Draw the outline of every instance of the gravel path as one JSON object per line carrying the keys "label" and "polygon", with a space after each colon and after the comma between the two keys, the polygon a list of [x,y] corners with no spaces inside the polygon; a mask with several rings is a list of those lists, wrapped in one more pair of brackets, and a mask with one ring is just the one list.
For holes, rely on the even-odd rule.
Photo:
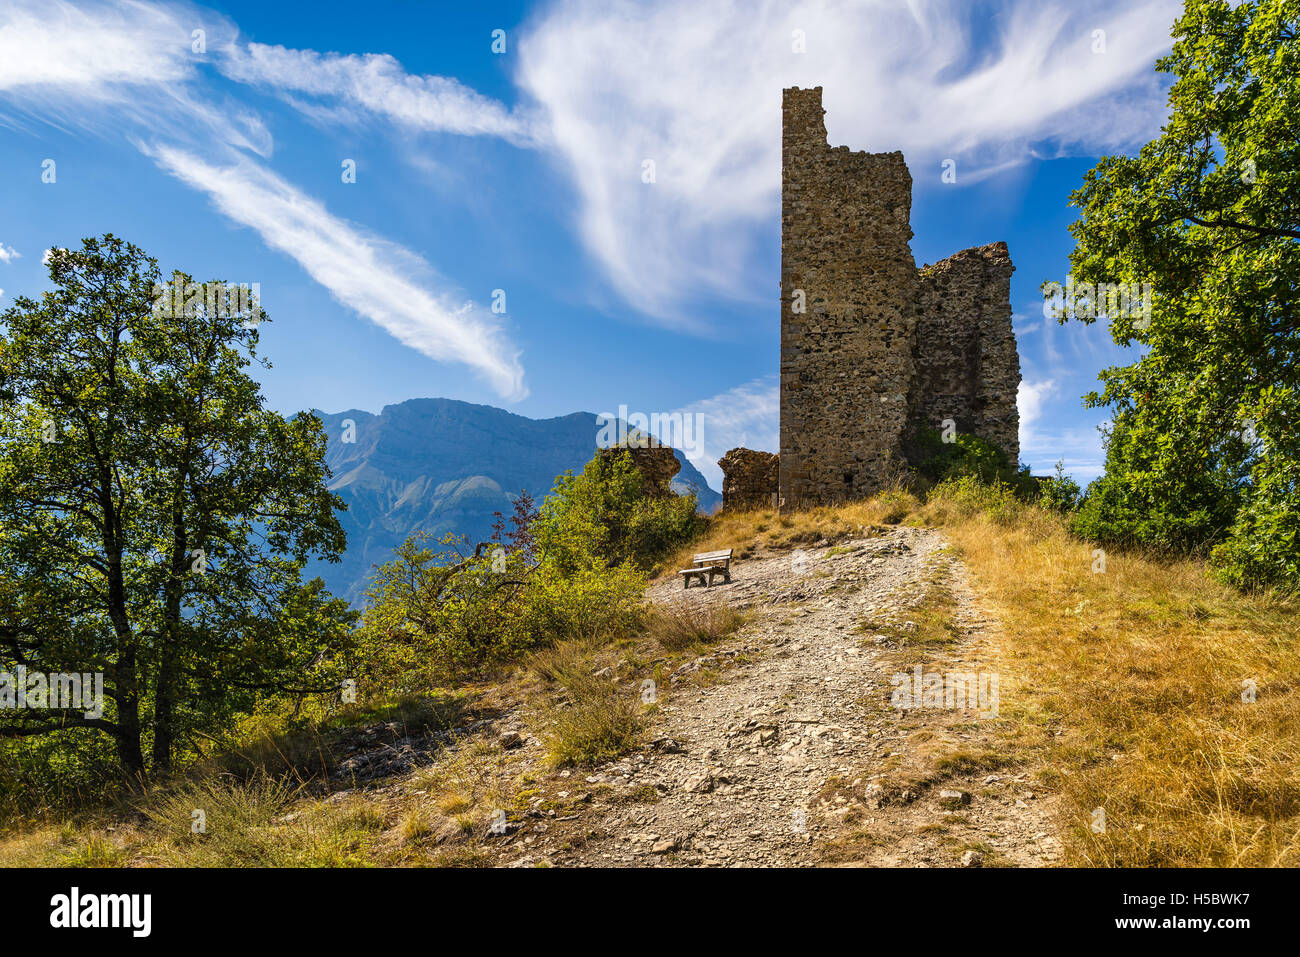
{"label": "gravel path", "polygon": [[653,585],[649,597],[656,602],[726,603],[755,613],[741,631],[706,656],[676,671],[655,742],[636,754],[572,779],[573,792],[596,788],[616,799],[596,801],[581,818],[582,840],[567,840],[563,829],[534,842],[519,866],[544,861],[557,866],[799,866],[830,863],[876,865],[1040,865],[1052,862],[1059,850],[1048,822],[1052,803],[1021,766],[990,774],[988,767],[934,774],[930,758],[936,744],[986,756],[993,741],[990,723],[950,709],[897,710],[890,706],[891,676],[899,672],[899,642],[856,629],[863,620],[896,622],[905,633],[907,611],[941,580],[955,597],[961,638],[939,658],[926,657],[927,669],[974,670],[987,623],[980,617],[960,566],[933,529],[896,528],[879,537],[737,562],[732,584],[684,590],[674,581]]}

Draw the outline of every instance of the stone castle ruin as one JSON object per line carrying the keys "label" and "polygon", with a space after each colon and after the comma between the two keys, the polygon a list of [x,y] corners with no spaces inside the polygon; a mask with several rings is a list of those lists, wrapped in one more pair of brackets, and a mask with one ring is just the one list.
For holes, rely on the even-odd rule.
{"label": "stone castle ruin", "polygon": [[917,435],[926,428],[975,435],[1002,449],[1014,465],[1019,455],[1016,397],[1020,379],[1019,360],[1011,324],[1010,277],[1014,269],[1004,242],[966,250],[918,270],[910,248],[911,176],[902,154],[856,152],[828,145],[821,88],[794,88],[783,91],[783,118],[780,413],[780,454],[730,452],[718,463],[724,469],[724,508],[774,502],[790,507],[832,503],[872,495],[915,462]]}

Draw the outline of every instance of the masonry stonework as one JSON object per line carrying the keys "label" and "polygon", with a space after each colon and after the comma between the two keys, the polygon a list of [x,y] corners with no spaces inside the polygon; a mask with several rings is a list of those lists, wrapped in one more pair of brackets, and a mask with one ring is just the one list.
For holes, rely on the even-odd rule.
{"label": "masonry stonework", "polygon": [[965,250],[920,271],[919,306],[914,353],[916,371],[911,392],[909,439],[925,428],[941,429],[944,419],[952,419],[958,432],[977,436],[1002,449],[1014,465],[1019,454],[1016,394],[1020,379],[1018,355],[1011,322],[1010,281],[1014,269],[1005,243]]}
{"label": "masonry stonework", "polygon": [[664,498],[673,495],[670,485],[672,478],[681,470],[681,465],[671,447],[655,444],[647,444],[628,444],[599,449],[599,454],[606,459],[625,453],[630,456],[633,466],[639,470],[643,478],[645,494],[651,497]]}
{"label": "masonry stonework", "polygon": [[737,448],[726,453],[717,463],[723,472],[722,505],[723,510],[769,507],[775,505],[778,492],[779,456],[773,453]]}
{"label": "masonry stonework", "polygon": [[901,152],[875,154],[828,146],[820,88],[784,90],[783,125],[779,496],[788,508],[869,496],[905,470],[912,438],[923,428],[942,429],[943,419],[1002,448],[1014,464],[1018,457],[1018,416],[1015,404],[1020,375],[1011,317],[1009,286],[1013,268],[1005,243],[967,250],[918,272],[910,247],[911,176]]}

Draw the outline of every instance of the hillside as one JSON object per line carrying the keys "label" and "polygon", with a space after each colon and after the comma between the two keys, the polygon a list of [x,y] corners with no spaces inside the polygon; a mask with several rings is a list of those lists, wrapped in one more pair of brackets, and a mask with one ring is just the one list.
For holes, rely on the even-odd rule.
{"label": "hillside", "polygon": [[[328,439],[326,462],[334,475],[329,485],[349,506],[339,518],[348,537],[348,549],[341,564],[313,563],[306,574],[322,576],[331,591],[355,603],[360,600],[373,565],[389,560],[395,548],[415,530],[429,531],[438,538],[450,532],[481,541],[489,536],[494,512],[510,513],[513,496],[526,489],[539,501],[551,490],[556,476],[570,469],[578,472],[593,455],[598,428],[595,414],[582,412],[538,421],[493,407],[446,399],[414,399],[385,407],[378,415],[360,410],[316,414],[322,419]],[[713,512],[722,498],[680,452],[676,454],[683,467],[673,481],[674,492],[697,494],[702,512]],[[355,442],[343,442],[345,420],[355,422]]]}
{"label": "hillside", "polygon": [[[916,500],[896,494],[839,508],[780,515],[767,511],[719,515],[694,548],[735,547],[734,581],[684,592],[672,574],[650,585],[647,625],[621,634],[563,642],[479,682],[410,699],[349,707],[312,733],[257,735],[213,766],[224,771],[80,826],[38,827],[0,840],[0,864],[235,865],[726,866],[730,865],[1089,866],[1294,865],[1297,861],[1297,624],[1295,604],[1266,596],[1244,596],[1211,580],[1199,564],[1112,553],[1104,573],[1094,573],[1091,548],[1070,538],[1055,515],[987,492]],[[928,676],[997,676],[994,695],[970,707],[899,707],[898,684],[919,670]],[[209,834],[188,832],[192,807],[208,808]]]}

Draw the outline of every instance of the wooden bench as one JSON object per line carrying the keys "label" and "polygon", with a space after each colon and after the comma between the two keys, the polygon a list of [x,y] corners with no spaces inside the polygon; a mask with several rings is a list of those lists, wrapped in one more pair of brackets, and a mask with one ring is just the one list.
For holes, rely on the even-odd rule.
{"label": "wooden bench", "polygon": [[692,578],[699,578],[707,587],[711,586],[714,575],[721,574],[726,584],[731,582],[729,567],[733,552],[732,548],[718,551],[695,554],[692,559],[693,567],[680,570],[679,574],[683,577],[683,587],[687,589]]}

